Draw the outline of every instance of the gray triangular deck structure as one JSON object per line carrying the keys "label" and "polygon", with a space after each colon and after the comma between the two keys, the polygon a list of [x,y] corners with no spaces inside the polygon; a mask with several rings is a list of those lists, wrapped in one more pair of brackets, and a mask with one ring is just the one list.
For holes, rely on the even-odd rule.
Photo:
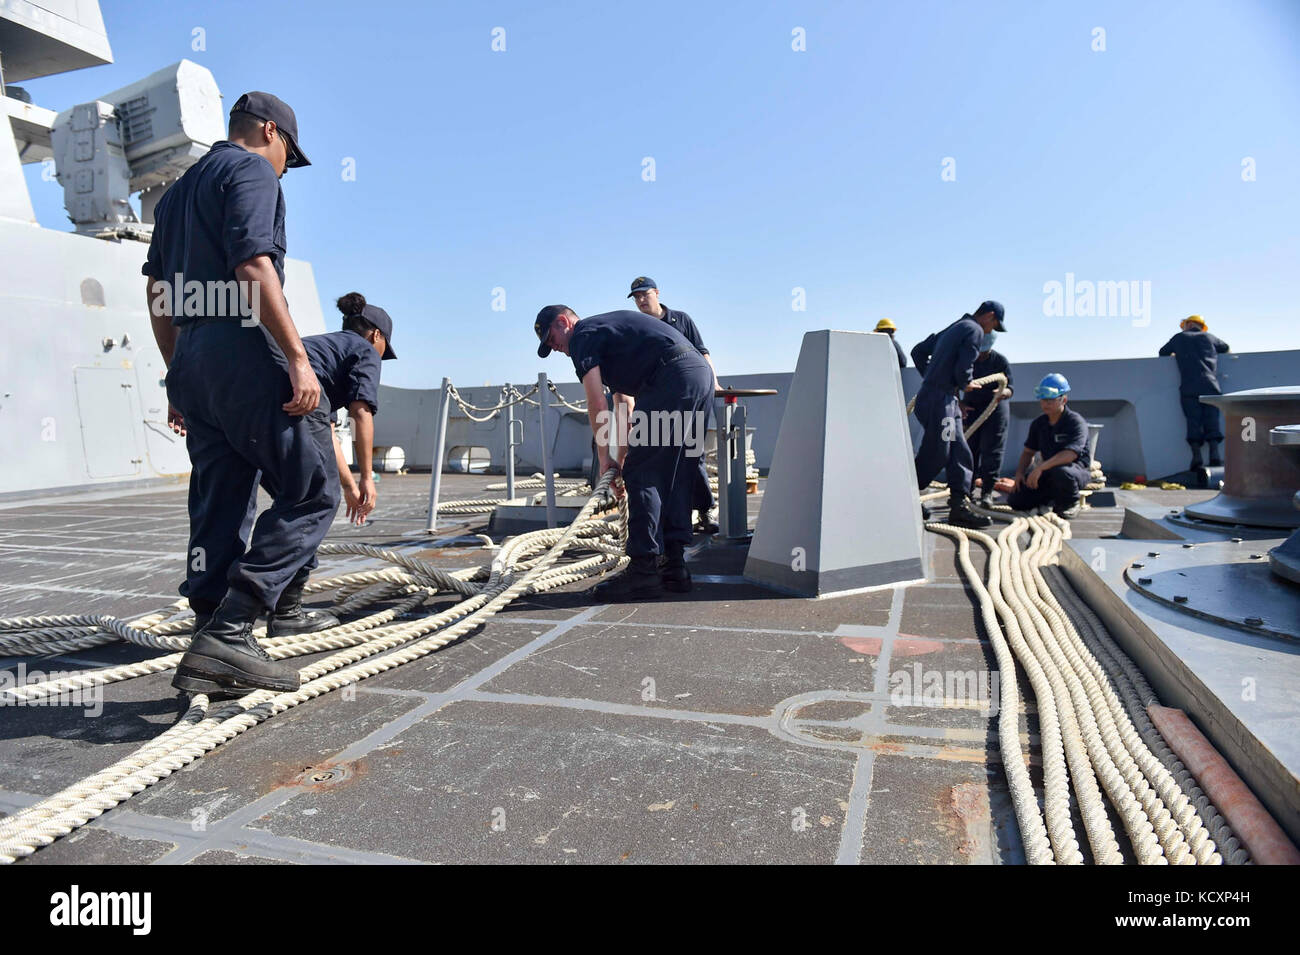
{"label": "gray triangular deck structure", "polygon": [[924,579],[922,527],[904,396],[895,350],[885,334],[822,330],[805,333],[779,432],[759,514],[744,571],[746,579],[773,589],[802,596],[823,596]]}

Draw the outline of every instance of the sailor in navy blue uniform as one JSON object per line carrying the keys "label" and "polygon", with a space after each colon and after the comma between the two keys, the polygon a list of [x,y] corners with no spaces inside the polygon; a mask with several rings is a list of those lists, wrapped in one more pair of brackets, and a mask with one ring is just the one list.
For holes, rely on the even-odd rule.
{"label": "sailor in navy blue uniform", "polygon": [[[190,537],[186,580],[181,589],[196,613],[195,635],[172,683],[179,688],[199,692],[295,689],[300,684],[295,666],[272,661],[251,634],[258,617],[277,606],[286,587],[312,558],[337,509],[339,488],[328,419],[319,408],[320,388],[284,298],[285,206],[279,180],[287,168],[310,165],[298,145],[297,119],[289,107],[271,94],[255,92],[240,97],[231,111],[228,140],[218,142],[166,192],[156,207],[152,240],[144,267],[155,339],[169,370],[166,379],[172,426],[185,432],[192,466],[189,490]],[[274,501],[258,518],[248,545],[239,533],[260,480]]]}
{"label": "sailor in navy blue uniform", "polygon": [[1195,471],[1205,466],[1202,456],[1202,446],[1209,443],[1209,466],[1221,466],[1223,462],[1221,448],[1223,433],[1219,411],[1215,406],[1202,403],[1199,396],[1221,394],[1217,376],[1217,355],[1229,352],[1229,345],[1208,332],[1206,320],[1194,314],[1183,321],[1178,332],[1158,352],[1159,357],[1174,355],[1180,374],[1180,402],[1186,421],[1186,438],[1192,450],[1191,469]]}
{"label": "sailor in navy blue uniform", "polygon": [[[553,305],[540,309],[533,328],[539,340],[538,355],[545,358],[553,349],[569,356],[586,393],[589,418],[596,438],[600,472],[620,468],[628,499],[629,518],[626,552],[631,561],[625,572],[598,585],[591,594],[600,601],[658,598],[665,588],[684,593],[692,587],[683,552],[692,539],[690,516],[694,458],[702,451],[708,408],[714,389],[713,371],[698,350],[669,324],[637,312],[617,311],[581,319],[567,306]],[[615,404],[632,404],[633,421],[627,440],[619,445],[620,461],[610,457],[611,432],[605,387],[613,391]]]}
{"label": "sailor in navy blue uniform", "polygon": [[1002,470],[1009,420],[1009,407],[1006,402],[1013,396],[1012,374],[1010,366],[1005,357],[991,347],[998,336],[994,330],[985,335],[973,368],[973,375],[977,379],[1000,373],[1006,376],[1006,383],[1000,388],[994,385],[967,391],[963,397],[961,405],[966,428],[979,418],[993,401],[998,402],[990,415],[969,439],[972,454],[974,478],[979,482],[982,503],[992,503],[994,496],[994,484]]}
{"label": "sailor in navy blue uniform", "polygon": [[947,523],[957,526],[976,528],[990,526],[991,520],[970,510],[967,500],[971,487],[973,460],[963,433],[961,411],[957,396],[960,391],[972,392],[973,367],[984,335],[992,330],[1005,331],[1003,305],[991,299],[981,304],[973,315],[968,313],[941,332],[932,334],[912,349],[911,358],[924,377],[917,395],[914,412],[925,430],[915,461],[918,486],[923,491],[941,470],[945,471],[949,488],[949,512]]}
{"label": "sailor in navy blue uniform", "polygon": [[879,333],[888,335],[895,350],[899,365],[900,371],[907,367],[907,358],[901,346],[896,339],[897,326],[890,318],[882,318],[877,323],[873,331]]}
{"label": "sailor in navy blue uniform", "polygon": [[[718,386],[713,361],[692,318],[683,311],[666,308],[659,300],[659,290],[654,280],[645,276],[640,276],[632,281],[628,297],[633,298],[640,312],[663,321],[683,335],[707,361],[714,372],[715,390]],[[700,514],[694,529],[698,532],[710,535],[718,533],[719,526],[711,515],[715,505],[704,456],[698,459],[697,473],[692,476],[692,508]]]}
{"label": "sailor in navy blue uniform", "polygon": [[349,521],[360,525],[376,506],[377,493],[373,478],[374,415],[378,413],[381,361],[397,358],[392,346],[392,320],[384,309],[367,303],[361,292],[351,292],[339,298],[336,303],[343,316],[343,330],[304,338],[303,343],[323,388],[322,404],[330,415],[332,429],[335,412],[345,408],[350,415],[359,477],[354,479],[337,437],[334,442],[340,482]]}
{"label": "sailor in navy blue uniform", "polygon": [[[1070,385],[1063,375],[1053,373],[1046,376],[1035,390],[1043,414],[1032,421],[1015,473],[1015,488],[1008,496],[1007,504],[1014,510],[1027,511],[1046,505],[1058,515],[1072,520],[1080,510],[1080,491],[1089,484],[1091,459],[1088,444],[1088,426],[1084,418],[1066,407]],[[1036,467],[1029,469],[1036,452],[1042,460]]]}

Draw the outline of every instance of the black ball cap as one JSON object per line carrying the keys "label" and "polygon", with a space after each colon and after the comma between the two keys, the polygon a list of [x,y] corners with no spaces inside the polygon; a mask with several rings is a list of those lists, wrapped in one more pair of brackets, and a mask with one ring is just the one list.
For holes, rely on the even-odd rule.
{"label": "black ball cap", "polygon": [[383,309],[376,306],[367,304],[361,312],[362,318],[375,327],[383,334],[385,341],[385,351],[382,356],[382,360],[396,359],[397,357],[392,347],[392,322],[387,312]]}
{"label": "black ball cap", "polygon": [[537,351],[538,356],[544,358],[548,356],[552,350],[546,343],[553,322],[556,317],[569,311],[569,307],[562,305],[550,305],[541,309],[537,314],[534,325],[535,333],[541,343]]}
{"label": "black ball cap", "polygon": [[638,292],[653,289],[657,289],[657,285],[652,278],[645,276],[639,276],[632,281],[631,286],[631,290],[627,297],[630,298]]}
{"label": "black ball cap", "polygon": [[274,121],[280,133],[285,136],[289,154],[286,165],[290,168],[312,165],[298,145],[298,130],[295,113],[288,105],[274,95],[259,91],[253,91],[244,94],[237,100],[231,110],[232,115],[237,112],[244,112],[266,121]]}
{"label": "black ball cap", "polygon": [[976,315],[990,312],[994,314],[996,321],[995,326],[995,330],[1001,332],[1005,332],[1004,317],[1005,312],[1004,307],[1001,303],[993,300],[987,300],[978,307],[974,313]]}

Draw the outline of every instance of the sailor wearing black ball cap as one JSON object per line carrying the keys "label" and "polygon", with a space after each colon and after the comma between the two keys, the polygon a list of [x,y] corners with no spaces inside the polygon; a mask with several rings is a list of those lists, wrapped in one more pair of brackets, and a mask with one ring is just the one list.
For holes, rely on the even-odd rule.
{"label": "sailor wearing black ball cap", "polygon": [[973,461],[971,452],[963,434],[962,417],[957,395],[962,390],[972,391],[973,367],[985,334],[991,330],[1005,331],[1003,305],[990,299],[982,303],[973,315],[968,313],[941,332],[933,334],[912,349],[911,354],[914,364],[924,377],[916,398],[915,413],[925,430],[915,461],[918,486],[923,491],[941,470],[945,471],[949,488],[949,523],[958,526],[976,528],[990,526],[991,520],[970,510],[967,501],[971,489]]}
{"label": "sailor wearing black ball cap", "polygon": [[[241,95],[231,112],[228,139],[218,142],[166,191],[154,209],[155,226],[144,267],[154,335],[168,369],[169,422],[186,437],[192,468],[189,485],[190,539],[185,562],[187,577],[181,589],[196,614],[195,636],[177,668],[174,686],[196,692],[296,689],[300,683],[295,666],[271,660],[251,633],[258,617],[275,607],[297,574],[311,561],[333,518],[340,495],[328,420],[318,407],[321,389],[284,298],[285,206],[279,180],[286,169],[310,164],[300,146],[296,116],[290,106],[267,92]],[[258,518],[247,546],[240,532],[260,479],[274,501]],[[231,298],[218,289],[238,289],[240,308],[230,311]],[[185,294],[197,284],[207,293],[196,298]]]}
{"label": "sailor wearing black ball cap", "polygon": [[[596,439],[600,473],[621,467],[629,508],[626,552],[631,561],[625,572],[598,585],[591,594],[600,602],[661,597],[663,587],[683,593],[692,587],[683,552],[692,539],[690,519],[692,476],[701,445],[714,383],[710,367],[694,346],[668,324],[637,312],[617,311],[580,319],[572,309],[559,304],[540,309],[534,324],[540,358],[556,350],[569,356],[586,393],[588,414]],[[645,421],[678,419],[673,440],[636,442],[633,427],[626,446],[618,448],[622,461],[611,458],[609,416],[605,393],[607,385],[619,404],[626,398],[635,399],[635,414]],[[663,555],[662,573],[657,561]]]}

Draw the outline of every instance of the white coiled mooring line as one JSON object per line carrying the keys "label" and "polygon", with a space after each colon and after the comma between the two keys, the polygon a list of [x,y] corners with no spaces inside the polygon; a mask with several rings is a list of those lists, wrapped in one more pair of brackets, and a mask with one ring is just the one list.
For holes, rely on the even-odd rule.
{"label": "white coiled mooring line", "polygon": [[[1171,756],[1161,739],[1154,753],[1146,741],[1159,738],[1144,715],[1135,721],[1133,711],[1143,706],[1136,688],[1141,683],[1147,703],[1155,700],[1140,674],[1092,617],[1086,641],[1073,624],[1082,602],[1057,573],[1051,575],[1075,614],[1066,613],[1044,570],[1056,564],[1069,524],[1056,517],[1025,517],[1002,511],[1012,522],[996,537],[935,522],[927,528],[956,540],[961,569],[980,601],[982,618],[998,661],[1003,708],[999,715],[999,743],[1027,858],[1031,864],[1084,862],[1071,819],[1071,782],[1093,859],[1101,864],[1124,861],[1106,811],[1102,793],[1114,808],[1139,864],[1215,864],[1247,862],[1246,855],[1218,813]],[[1044,780],[1044,804],[1041,813],[1025,767],[1026,756],[1020,748],[1013,654],[1027,674],[1038,704]],[[981,582],[968,554],[971,539],[988,549],[988,587]],[[1129,686],[1117,688],[1111,672],[1121,673]],[[1103,651],[1107,665],[1099,661],[1091,646]],[[1126,693],[1133,698],[1127,707],[1120,697]],[[1021,538],[1028,533],[1029,546],[1021,548]]]}
{"label": "white coiled mooring line", "polygon": [[[333,649],[340,651],[300,670],[301,687],[288,693],[260,690],[234,700],[213,704],[205,694],[196,694],[182,720],[131,755],[56,794],[0,820],[0,862],[10,863],[61,837],[261,721],[315,697],[417,659],[464,636],[521,595],[545,591],[626,566],[626,498],[620,502],[618,521],[591,519],[613,477],[611,471],[602,478],[590,500],[567,528],[530,532],[505,541],[489,567],[448,573],[403,554],[358,544],[323,543],[321,553],[366,555],[398,565],[381,570],[355,572],[309,583],[308,592],[336,589],[349,593],[337,607],[354,609],[384,597],[400,597],[397,605],[366,618],[318,633],[262,641],[269,654],[276,659]],[[174,607],[125,624],[105,617],[32,617],[0,621],[0,632],[23,631],[23,646],[40,646],[47,634],[108,628],[118,637],[153,647],[169,645],[172,638],[153,631],[173,628]],[[172,668],[181,655],[175,652],[155,660],[92,671],[72,678],[7,690],[13,702]],[[465,599],[437,614],[395,623],[396,617],[449,590]],[[594,551],[596,555],[553,566],[571,549]]]}

